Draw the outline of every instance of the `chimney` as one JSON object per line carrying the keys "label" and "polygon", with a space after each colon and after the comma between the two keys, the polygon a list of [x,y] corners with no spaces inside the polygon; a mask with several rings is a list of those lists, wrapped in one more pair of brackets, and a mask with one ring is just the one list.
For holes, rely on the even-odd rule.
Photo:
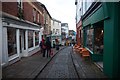
{"label": "chimney", "polygon": [[77,0],[75,0],[75,5],[77,5]]}

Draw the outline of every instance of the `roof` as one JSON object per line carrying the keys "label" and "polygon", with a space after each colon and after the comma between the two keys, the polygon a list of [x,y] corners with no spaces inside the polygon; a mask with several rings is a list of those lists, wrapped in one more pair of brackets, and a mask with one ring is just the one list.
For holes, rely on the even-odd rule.
{"label": "roof", "polygon": [[57,22],[61,23],[62,22],[53,18],[51,19]]}
{"label": "roof", "polygon": [[52,20],[52,18],[50,14],[44,4],[40,3],[40,4],[45,10],[46,12],[47,10],[47,13]]}
{"label": "roof", "polygon": [[66,26],[67,25],[68,27],[68,23],[61,23],[61,26]]}

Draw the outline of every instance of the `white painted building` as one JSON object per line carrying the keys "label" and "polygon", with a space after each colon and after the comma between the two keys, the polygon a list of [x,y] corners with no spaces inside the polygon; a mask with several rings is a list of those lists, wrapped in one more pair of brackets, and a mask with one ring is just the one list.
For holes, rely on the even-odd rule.
{"label": "white painted building", "polygon": [[66,40],[67,37],[68,39],[69,35],[69,30],[68,23],[61,23],[61,28],[62,40],[62,45],[64,45]]}
{"label": "white painted building", "polygon": [[39,42],[41,41],[40,26],[36,24],[23,20],[21,20],[14,16],[10,15],[6,13],[3,13],[2,22],[2,29],[0,24],[0,31],[1,29],[0,33],[1,39],[0,37],[0,45],[1,43],[2,40],[3,45],[2,43],[2,47],[1,49],[1,45],[0,46],[0,51],[2,51],[2,61],[1,65],[4,66],[8,65],[17,61],[21,59],[21,57],[25,57],[30,56],[35,53],[39,50]]}
{"label": "white painted building", "polygon": [[61,21],[57,20],[53,18],[52,17],[51,24],[51,28],[52,34],[51,35],[52,45],[54,40],[55,42],[55,39],[58,39],[59,40],[59,44],[61,44]]}
{"label": "white painted building", "polygon": [[[2,44],[2,38],[0,38],[0,65],[2,63],[2,46],[3,42]],[[1,11],[0,12],[0,37],[2,37],[2,20],[1,15]],[[2,79],[2,67],[0,66],[0,79]],[[1,6],[0,8],[1,9]]]}

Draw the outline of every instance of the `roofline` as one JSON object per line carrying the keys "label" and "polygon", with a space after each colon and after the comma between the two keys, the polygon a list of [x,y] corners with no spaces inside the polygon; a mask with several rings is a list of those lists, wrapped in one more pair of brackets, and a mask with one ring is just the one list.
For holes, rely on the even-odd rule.
{"label": "roofline", "polygon": [[61,23],[61,21],[57,20],[54,18],[51,19],[53,20]]}
{"label": "roofline", "polygon": [[41,5],[47,12],[51,19],[53,18],[51,16],[44,4],[41,3]]}

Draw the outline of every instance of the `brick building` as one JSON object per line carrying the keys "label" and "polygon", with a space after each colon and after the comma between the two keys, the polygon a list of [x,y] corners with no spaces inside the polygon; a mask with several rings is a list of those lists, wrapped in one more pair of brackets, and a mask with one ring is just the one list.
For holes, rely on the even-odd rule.
{"label": "brick building", "polygon": [[33,54],[39,50],[39,43],[41,39],[41,35],[40,30],[44,25],[44,10],[42,6],[41,5],[42,3],[35,2],[31,2],[26,0],[26,2],[18,2],[18,0],[15,1],[17,2],[2,2],[2,34],[2,64],[0,65],[5,66],[12,63],[17,61],[21,59],[21,57],[25,57],[29,56]]}

